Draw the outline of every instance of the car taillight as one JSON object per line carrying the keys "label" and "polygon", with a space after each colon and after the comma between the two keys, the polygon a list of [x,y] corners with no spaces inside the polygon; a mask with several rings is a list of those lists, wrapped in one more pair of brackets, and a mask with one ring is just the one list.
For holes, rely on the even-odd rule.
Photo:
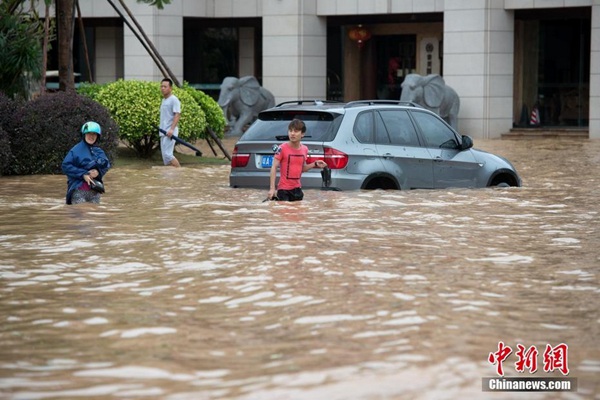
{"label": "car taillight", "polygon": [[348,162],[348,155],[342,152],[332,148],[324,147],[324,157],[323,159],[326,163],[330,169],[341,169],[345,168]]}
{"label": "car taillight", "polygon": [[238,153],[238,147],[236,146],[235,145],[231,160],[231,167],[234,168],[239,167],[243,167],[247,166],[248,163],[250,158],[250,154],[248,153]]}

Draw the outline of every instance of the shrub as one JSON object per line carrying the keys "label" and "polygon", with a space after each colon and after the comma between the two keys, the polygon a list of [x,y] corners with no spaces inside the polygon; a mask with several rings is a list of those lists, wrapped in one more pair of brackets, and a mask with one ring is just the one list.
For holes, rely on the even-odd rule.
{"label": "shrub", "polygon": [[[183,89],[189,92],[191,96],[195,99],[206,115],[207,127],[212,129],[218,137],[223,138],[224,136],[224,130],[226,125],[226,121],[221,108],[213,98],[201,91],[189,86],[187,82],[184,82]],[[205,134],[202,137],[211,137]]]}
{"label": "shrub", "polygon": [[77,89],[77,93],[81,95],[85,96],[93,100],[96,100],[98,93],[108,84],[100,84],[90,83],[84,82],[86,83],[81,83]]}
{"label": "shrub", "polygon": [[2,127],[6,130],[9,131],[14,124],[14,117],[17,111],[24,103],[23,101],[15,100],[0,91],[0,127]]}
{"label": "shrub", "polygon": [[[120,129],[120,138],[141,157],[148,158],[159,148],[159,137],[156,127],[159,123],[160,113],[160,106],[162,99],[159,82],[153,82],[134,80],[119,80],[108,85],[98,92],[96,100],[105,106],[118,124]],[[179,129],[179,137],[187,141],[192,141],[202,137],[206,128],[206,119],[204,113],[192,95],[186,90],[173,87],[173,94],[178,97],[181,103],[181,117],[178,125]]]}
{"label": "shrub", "polygon": [[11,162],[13,157],[10,148],[10,143],[8,133],[4,130],[2,126],[0,126],[0,176],[5,175],[5,171],[6,171]]}
{"label": "shrub", "polygon": [[13,156],[10,147],[9,131],[13,129],[15,123],[14,119],[18,109],[20,108],[21,104],[7,96],[4,93],[0,92],[0,175],[5,175],[8,173],[7,169],[11,162],[13,162]]}
{"label": "shrub", "polygon": [[94,120],[102,126],[102,135],[100,141],[100,145],[105,151],[112,163],[118,143],[118,127],[106,109],[96,102],[86,97],[79,95],[74,92],[59,92],[51,94],[42,95],[17,111],[15,119],[16,123],[16,128],[9,132],[12,153],[15,159],[8,167],[8,173],[17,175],[47,173],[62,173],[61,167],[62,161],[71,147],[81,140],[80,127],[87,121]]}

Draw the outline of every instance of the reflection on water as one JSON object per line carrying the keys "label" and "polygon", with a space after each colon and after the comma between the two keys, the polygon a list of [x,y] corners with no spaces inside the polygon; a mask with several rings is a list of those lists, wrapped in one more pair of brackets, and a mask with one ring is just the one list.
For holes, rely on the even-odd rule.
{"label": "reflection on water", "polygon": [[528,393],[485,393],[480,379],[495,376],[495,367],[486,360],[502,341],[513,348],[535,345],[540,353],[537,373],[517,373],[514,353],[503,363],[506,376],[546,377],[563,375],[543,372],[542,354],[546,345],[569,345],[569,377],[578,378],[577,393],[541,393],[538,398],[598,398],[600,369],[599,246],[600,141],[480,141],[475,145],[509,157],[523,177],[524,188],[467,190],[331,192],[308,190],[302,203],[262,202],[267,191],[228,188],[228,167],[113,169],[106,178],[107,192],[100,205],[63,206],[65,179],[61,176],[3,177],[0,185],[0,396],[13,399],[75,398],[267,399],[536,398]]}

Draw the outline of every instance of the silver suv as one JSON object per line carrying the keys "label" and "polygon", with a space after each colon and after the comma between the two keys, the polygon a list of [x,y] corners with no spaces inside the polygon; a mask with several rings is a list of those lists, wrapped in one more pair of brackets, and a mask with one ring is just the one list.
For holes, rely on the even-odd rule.
{"label": "silver suv", "polygon": [[[347,103],[302,100],[282,103],[259,114],[258,118],[241,137],[234,148],[231,165],[230,187],[269,188],[269,174],[274,152],[280,144],[288,140],[287,131],[289,122],[296,117],[306,122],[307,131],[302,141],[309,149],[308,163],[320,159],[325,161],[331,170],[331,188],[342,190],[371,189],[408,189],[466,187],[521,186],[521,179],[509,161],[501,157],[472,148],[473,142],[471,138],[457,133],[437,115],[414,104],[396,101],[376,100],[355,101]],[[302,175],[302,188],[319,188],[323,186],[323,179],[319,169],[312,169]]]}

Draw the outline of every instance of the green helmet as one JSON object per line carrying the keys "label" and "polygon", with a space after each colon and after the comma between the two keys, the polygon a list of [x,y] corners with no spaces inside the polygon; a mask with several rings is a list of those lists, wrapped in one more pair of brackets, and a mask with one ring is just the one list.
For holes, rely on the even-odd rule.
{"label": "green helmet", "polygon": [[99,137],[101,134],[101,128],[99,124],[93,121],[88,121],[90,122],[87,122],[82,126],[81,131],[82,135],[84,135],[87,133],[96,133]]}

